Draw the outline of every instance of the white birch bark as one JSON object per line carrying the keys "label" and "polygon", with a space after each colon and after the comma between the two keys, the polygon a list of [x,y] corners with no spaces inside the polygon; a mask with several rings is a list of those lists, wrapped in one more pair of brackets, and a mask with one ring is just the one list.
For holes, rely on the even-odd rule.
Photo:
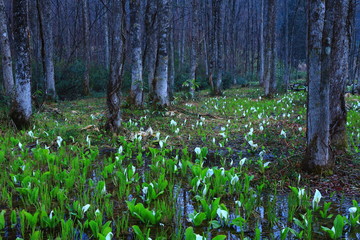
{"label": "white birch bark", "polygon": [[4,84],[5,94],[10,98],[11,98],[14,92],[14,82],[12,66],[12,60],[11,51],[7,26],[8,26],[5,9],[4,1],[0,0],[0,35],[2,59],[2,65]]}
{"label": "white birch bark", "polygon": [[28,16],[28,0],[14,0],[13,3],[14,25],[13,34],[14,38],[15,54],[15,91],[10,112],[10,116],[18,129],[28,128],[30,125],[30,119],[32,114],[31,97],[31,87],[30,83],[31,79],[30,66],[29,41]]}
{"label": "white birch bark", "polygon": [[142,71],[143,73],[142,59],[141,36],[140,13],[140,0],[131,0],[130,5],[131,17],[130,15],[131,33],[132,61],[131,77],[132,79],[130,97],[130,102],[138,107],[143,105],[143,84]]}
{"label": "white birch bark", "polygon": [[159,107],[165,107],[169,105],[168,86],[168,51],[167,46],[169,23],[169,0],[158,0],[159,27],[158,43],[157,64],[156,63],[155,78],[153,83],[154,89],[154,95],[153,99],[154,103]]}

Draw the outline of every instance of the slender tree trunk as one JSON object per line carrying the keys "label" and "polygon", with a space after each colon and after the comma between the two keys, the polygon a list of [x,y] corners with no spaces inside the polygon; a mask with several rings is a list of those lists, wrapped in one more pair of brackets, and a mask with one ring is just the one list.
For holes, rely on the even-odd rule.
{"label": "slender tree trunk", "polygon": [[191,98],[194,98],[195,92],[195,84],[196,76],[197,62],[198,36],[197,32],[198,30],[198,0],[192,0],[192,10],[193,10],[192,14],[191,43],[191,47],[190,68],[190,83],[189,89]]}
{"label": "slender tree trunk", "polygon": [[31,83],[30,63],[29,44],[28,13],[28,0],[13,0],[13,8],[14,20],[13,31],[15,51],[15,91],[10,112],[10,116],[18,129],[28,128],[30,125],[30,120],[32,112],[31,99]]}
{"label": "slender tree trunk", "polygon": [[106,130],[114,132],[118,132],[120,128],[122,119],[120,106],[121,104],[121,95],[122,77],[124,65],[125,57],[125,40],[123,37],[123,30],[125,27],[125,1],[119,0],[114,0],[112,8],[113,9],[111,18],[112,34],[111,48],[110,71],[110,77],[107,90],[107,104],[109,113],[106,125]]}
{"label": "slender tree trunk", "polygon": [[224,37],[223,39],[224,33],[224,23],[225,13],[224,4],[224,0],[217,0],[218,8],[217,12],[218,12],[217,18],[217,22],[216,29],[217,27],[216,33],[217,37],[216,35],[218,45],[217,52],[217,77],[215,87],[215,95],[222,95],[222,85],[224,66]]}
{"label": "slender tree trunk", "polygon": [[284,0],[285,8],[285,40],[284,49],[284,74],[283,78],[284,82],[284,86],[286,93],[288,90],[290,78],[289,50],[289,8],[288,4],[289,4],[287,0]]}
{"label": "slender tree trunk", "polygon": [[[109,10],[107,9],[105,9],[104,20],[104,36],[105,52],[105,56],[104,54],[105,60],[105,65],[108,70],[110,66],[110,53],[109,36]],[[109,3],[107,2],[106,2],[107,4]]]}
{"label": "slender tree trunk", "polygon": [[82,0],[82,8],[83,24],[84,44],[83,48],[84,52],[84,62],[85,68],[83,80],[83,94],[87,97],[90,93],[90,83],[89,74],[90,54],[90,38],[89,19],[89,15],[88,0]]}
{"label": "slender tree trunk", "polygon": [[131,18],[130,16],[131,32],[131,37],[132,43],[131,41],[132,51],[132,68],[131,73],[132,79],[130,97],[130,102],[134,104],[138,107],[143,105],[143,84],[142,71],[143,73],[142,58],[141,36],[140,13],[140,0],[131,0],[130,2]]}
{"label": "slender tree trunk", "polygon": [[275,93],[276,89],[276,78],[275,73],[276,69],[275,60],[275,53],[276,30],[275,26],[276,22],[276,0],[269,0],[268,2],[267,17],[268,27],[267,25],[266,46],[266,60],[265,65],[266,63],[265,74],[265,80],[264,84],[265,90],[265,96],[269,97],[273,95]]}
{"label": "slender tree trunk", "polygon": [[45,84],[45,95],[51,100],[56,100],[55,80],[54,69],[53,54],[54,48],[53,39],[51,11],[51,0],[37,0],[38,9],[39,17],[38,15],[41,36],[40,36],[42,43],[42,54]]}
{"label": "slender tree trunk", "polygon": [[143,58],[143,62],[145,62],[145,64],[148,74],[147,73],[148,83],[149,95],[152,96],[154,91],[152,84],[154,80],[155,76],[155,70],[157,51],[157,47],[158,43],[157,38],[157,20],[156,5],[156,1],[152,0],[148,0],[147,2],[145,14],[145,33],[146,41]]}
{"label": "slender tree trunk", "polygon": [[157,0],[158,7],[159,21],[158,45],[157,60],[155,74],[155,78],[153,82],[154,95],[153,99],[153,103],[158,107],[165,107],[169,105],[168,86],[168,51],[167,46],[169,27],[169,16],[170,0]]}
{"label": "slender tree trunk", "polygon": [[10,99],[13,95],[14,91],[14,82],[12,66],[12,60],[11,51],[7,26],[8,26],[5,9],[4,1],[0,0],[0,30],[1,46],[2,62],[3,78],[5,93]]}
{"label": "slender tree trunk", "polygon": [[[307,78],[308,84],[307,120],[307,144],[306,155],[302,163],[304,170],[315,172],[321,172],[332,168],[332,163],[329,150],[329,133],[328,129],[329,123],[329,117],[328,113],[329,109],[328,90],[328,79],[322,77],[322,75],[327,74],[326,69],[322,71],[322,50],[322,36],[324,27],[325,11],[325,5],[323,0],[308,0],[308,74]],[[324,57],[329,60],[329,55]],[[325,113],[325,117],[321,115]]]}
{"label": "slender tree trunk", "polygon": [[174,44],[174,36],[175,16],[175,12],[174,7],[171,12],[172,12],[171,17],[171,21],[172,25],[169,30],[169,69],[168,73],[169,89],[169,98],[171,102],[174,98],[174,94],[175,74],[175,63]]}
{"label": "slender tree trunk", "polygon": [[348,65],[349,59],[349,44],[350,40],[348,19],[349,13],[352,9],[349,8],[349,4],[350,0],[343,0],[341,1],[334,1],[334,14],[332,52],[332,65],[331,74],[330,109],[330,127],[331,143],[332,149],[336,152],[346,152],[347,145],[346,126],[346,119],[347,117],[345,105],[345,88],[349,73]]}

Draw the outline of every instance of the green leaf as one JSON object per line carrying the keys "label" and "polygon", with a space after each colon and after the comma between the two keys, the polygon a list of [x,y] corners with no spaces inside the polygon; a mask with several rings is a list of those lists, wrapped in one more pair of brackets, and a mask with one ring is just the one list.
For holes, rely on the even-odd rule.
{"label": "green leaf", "polygon": [[219,235],[215,237],[211,240],[222,240],[226,239],[226,235]]}
{"label": "green leaf", "polygon": [[185,232],[185,240],[196,240],[196,236],[194,232],[192,227],[188,227]]}

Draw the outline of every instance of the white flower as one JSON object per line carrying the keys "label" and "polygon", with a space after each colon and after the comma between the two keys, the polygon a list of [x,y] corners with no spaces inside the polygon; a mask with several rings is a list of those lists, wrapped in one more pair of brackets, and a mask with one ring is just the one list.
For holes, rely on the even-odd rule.
{"label": "white flower", "polygon": [[35,137],[33,132],[31,131],[30,132],[29,130],[28,135],[33,138]]}
{"label": "white flower", "polygon": [[61,144],[63,140],[61,136],[57,136],[57,141],[58,147],[61,147]]}
{"label": "white flower", "polygon": [[89,148],[91,145],[91,140],[89,136],[90,135],[87,135],[86,139],[86,143],[87,141]]}
{"label": "white flower", "polygon": [[232,176],[231,183],[230,181],[231,185],[235,185],[239,180],[239,178],[236,174],[233,178]]}
{"label": "white flower", "polygon": [[49,219],[51,220],[53,216],[53,210],[52,210],[49,215]]}
{"label": "white flower", "polygon": [[90,204],[86,204],[86,205],[82,207],[82,212],[84,213],[89,209],[91,205]]}
{"label": "white flower", "polygon": [[218,215],[220,219],[224,219],[227,220],[229,215],[228,211],[224,210],[223,210],[220,208],[218,208],[217,211],[217,215]]}
{"label": "white flower", "polygon": [[118,150],[118,152],[120,155],[123,151],[123,146],[120,146]]}
{"label": "white flower", "polygon": [[235,206],[236,204],[239,208],[240,207],[242,206],[242,202],[237,200],[236,202],[235,200]]}
{"label": "white flower", "polygon": [[196,240],[205,240],[206,238],[198,234],[194,234],[196,235]]}
{"label": "white flower", "polygon": [[357,212],[357,207],[352,207],[347,210],[352,214],[355,214],[353,213]]}
{"label": "white flower", "polygon": [[216,142],[215,138],[212,139],[213,144],[217,143]]}
{"label": "white flower", "polygon": [[174,130],[175,134],[179,134],[179,130],[180,132],[179,128],[176,128],[175,132]]}
{"label": "white flower", "polygon": [[19,142],[18,145],[21,150],[22,150],[22,146],[23,146],[21,142]]}
{"label": "white flower", "polygon": [[280,135],[284,136],[285,139],[286,137],[286,133],[283,129],[280,134]]}
{"label": "white flower", "polygon": [[171,126],[177,126],[177,122],[173,120],[171,120],[170,123]]}
{"label": "white flower", "polygon": [[148,187],[144,187],[142,190],[142,192],[146,195],[148,191]]}
{"label": "white flower", "polygon": [[198,147],[197,146],[194,150],[197,155],[200,155],[201,153],[201,149]]}
{"label": "white flower", "polygon": [[304,196],[305,192],[305,190],[303,187],[302,189],[298,189],[298,198],[300,199]]}
{"label": "white flower", "polygon": [[267,166],[272,162],[267,162],[265,163],[264,163],[263,167],[264,165],[264,169],[265,168],[269,167]]}
{"label": "white flower", "polygon": [[245,162],[247,159],[248,158],[244,158],[240,160],[240,163],[239,161],[240,166],[243,166]]}
{"label": "white flower", "polygon": [[314,208],[318,206],[318,204],[320,201],[322,197],[322,196],[319,190],[316,189],[312,203],[313,207]]}
{"label": "white flower", "polygon": [[300,127],[297,129],[301,132],[302,131],[302,127]]}
{"label": "white flower", "polygon": [[253,148],[257,148],[259,146],[257,144],[253,144],[255,143],[251,140],[247,142],[249,143],[248,144]]}
{"label": "white flower", "polygon": [[163,147],[164,144],[162,140],[159,140],[159,144],[160,148],[164,148]]}
{"label": "white flower", "polygon": [[264,129],[265,128],[261,125],[259,128],[260,131],[263,131]]}
{"label": "white flower", "polygon": [[114,233],[110,232],[106,235],[105,240],[111,240],[113,236],[113,234]]}
{"label": "white flower", "polygon": [[206,174],[207,177],[211,177],[214,173],[213,169],[208,169],[208,170]]}
{"label": "white flower", "polygon": [[225,132],[221,132],[218,134],[224,138],[226,138],[226,136]]}
{"label": "white flower", "polygon": [[102,213],[100,211],[98,208],[95,212],[95,214],[96,216]]}

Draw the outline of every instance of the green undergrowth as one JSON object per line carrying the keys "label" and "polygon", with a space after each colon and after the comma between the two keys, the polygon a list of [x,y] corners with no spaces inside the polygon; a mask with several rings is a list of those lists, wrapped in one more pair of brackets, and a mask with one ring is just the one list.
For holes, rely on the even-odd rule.
{"label": "green undergrowth", "polygon": [[0,131],[0,194],[0,239],[200,239],[354,239],[360,235],[359,222],[359,171],[360,98],[353,96],[348,97],[348,155],[337,156],[338,162],[333,176],[312,177],[300,171],[300,162],[304,154],[306,127],[306,95],[302,92],[277,95],[272,99],[263,99],[258,88],[228,89],[222,97],[209,97],[206,92],[198,92],[195,101],[185,100],[179,94],[165,112],[145,107],[139,110],[128,108],[123,109],[123,127],[119,135],[102,131],[106,118],[105,98],[95,98],[47,104],[35,112],[32,129],[16,133],[9,124],[2,124]]}

